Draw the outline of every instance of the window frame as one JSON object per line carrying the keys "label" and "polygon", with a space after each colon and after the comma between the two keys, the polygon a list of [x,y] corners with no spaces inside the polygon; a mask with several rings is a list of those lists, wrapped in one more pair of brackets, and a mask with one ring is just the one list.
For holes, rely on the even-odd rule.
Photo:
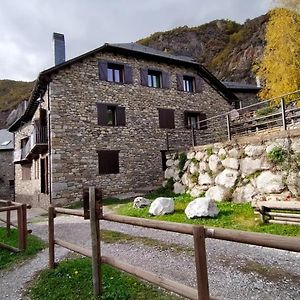
{"label": "window frame", "polygon": [[[148,69],[147,78],[147,86],[153,88],[162,88],[162,72],[157,70]],[[157,86],[154,84],[156,81]],[[156,80],[153,79],[156,78]]]}
{"label": "window frame", "polygon": [[[107,81],[109,82],[120,83],[124,83],[124,65],[115,63],[108,62],[107,65]],[[112,80],[110,80],[109,72],[111,71],[112,75]],[[116,80],[116,74],[118,74],[119,78],[119,80]]]}
{"label": "window frame", "polygon": [[[100,102],[96,103],[97,111],[97,123],[99,126],[103,126],[118,127],[126,126],[126,108],[117,104],[107,103],[98,103]],[[109,110],[112,111],[112,122],[110,125],[109,122]]]}
{"label": "window frame", "polygon": [[194,93],[195,91],[195,78],[194,76],[184,75],[183,76],[183,91],[185,92]]}
{"label": "window frame", "polygon": [[120,160],[119,156],[120,150],[99,150],[97,151],[98,157],[98,175],[120,174]]}
{"label": "window frame", "polygon": [[[199,122],[204,120],[208,118],[207,117],[206,114],[200,111],[186,111],[184,112],[185,122],[185,126],[187,129],[191,129],[193,128],[199,130],[206,130],[207,128],[207,122],[203,122],[201,125]],[[196,126],[193,126],[192,123],[193,123],[191,119],[192,118],[196,118]]]}

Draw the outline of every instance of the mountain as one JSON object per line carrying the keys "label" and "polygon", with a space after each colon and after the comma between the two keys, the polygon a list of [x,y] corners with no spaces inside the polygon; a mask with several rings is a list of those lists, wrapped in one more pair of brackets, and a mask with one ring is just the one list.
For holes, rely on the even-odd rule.
{"label": "mountain", "polygon": [[262,56],[265,44],[265,30],[268,19],[268,15],[263,15],[252,20],[248,20],[242,25],[229,20],[217,20],[195,27],[182,26],[165,32],[158,32],[136,42],[143,45],[174,54],[194,57],[200,63],[210,70],[218,79],[226,81],[235,81],[255,84],[255,76],[252,70],[253,66]]}
{"label": "mountain", "polygon": [[34,84],[34,82],[27,82],[8,80],[0,80],[0,129],[5,127],[5,122],[8,116],[12,109],[18,106],[18,104],[24,100],[28,100],[29,97]]}

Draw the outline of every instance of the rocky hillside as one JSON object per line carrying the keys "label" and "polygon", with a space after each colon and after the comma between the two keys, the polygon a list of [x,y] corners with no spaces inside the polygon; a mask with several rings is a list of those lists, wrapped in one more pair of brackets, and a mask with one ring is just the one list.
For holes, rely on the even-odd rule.
{"label": "rocky hillside", "polygon": [[158,32],[148,37],[138,41],[138,43],[175,54],[180,55],[192,56],[211,71],[215,76],[221,80],[242,82],[249,83],[255,83],[255,77],[252,71],[252,67],[255,62],[261,58],[265,43],[265,29],[268,18],[268,15],[264,15],[251,20],[248,20],[242,25],[229,20],[218,20],[196,27],[191,27],[186,26],[177,28],[164,32]]}
{"label": "rocky hillside", "polygon": [[5,127],[4,123],[7,117],[13,108],[15,108],[18,104],[24,100],[28,100],[30,94],[33,87],[34,82],[27,82],[8,80],[0,80],[0,129]]}

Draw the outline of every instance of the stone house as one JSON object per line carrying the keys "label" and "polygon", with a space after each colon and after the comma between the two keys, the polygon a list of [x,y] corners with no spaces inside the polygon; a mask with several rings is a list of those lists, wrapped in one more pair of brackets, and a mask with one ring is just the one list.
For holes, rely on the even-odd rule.
{"label": "stone house", "polygon": [[14,141],[13,134],[9,132],[9,131],[5,129],[1,129],[0,132],[0,199],[13,200],[14,184],[14,174],[13,159]]}
{"label": "stone house", "polygon": [[185,147],[191,143],[191,127],[198,131],[203,129],[197,122],[207,117],[229,111],[237,98],[218,80],[207,70],[191,58],[175,56],[133,43],[125,44],[105,44],[101,47],[70,60],[64,62],[64,44],[63,35],[55,34],[54,39],[57,65],[40,73],[24,113],[19,119],[10,126],[10,131],[15,132],[15,194],[17,201],[30,203],[36,206],[61,205],[82,199],[82,187],[93,185],[102,189],[105,196],[151,188],[161,184],[165,165],[167,147],[177,148]]}

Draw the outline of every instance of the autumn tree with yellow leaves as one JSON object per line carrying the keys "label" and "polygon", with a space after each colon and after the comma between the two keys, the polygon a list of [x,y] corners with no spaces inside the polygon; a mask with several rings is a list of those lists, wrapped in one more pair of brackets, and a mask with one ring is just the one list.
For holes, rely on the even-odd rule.
{"label": "autumn tree with yellow leaves", "polygon": [[300,4],[300,0],[281,0],[276,2],[279,6],[269,12],[269,20],[266,29],[266,45],[262,60],[258,67],[257,75],[264,80],[264,86],[260,93],[261,98],[266,99],[272,98],[277,96],[297,90],[300,88],[300,17],[299,13]]}

